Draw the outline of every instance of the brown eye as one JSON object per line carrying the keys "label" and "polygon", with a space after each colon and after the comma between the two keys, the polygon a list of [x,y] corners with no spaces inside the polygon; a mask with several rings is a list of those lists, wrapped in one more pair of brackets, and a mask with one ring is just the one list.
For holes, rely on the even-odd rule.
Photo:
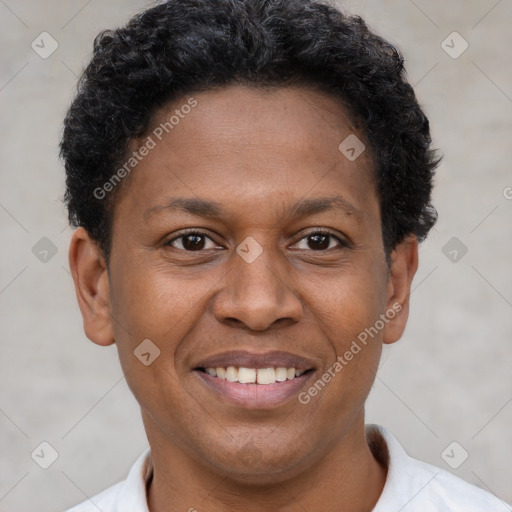
{"label": "brown eye", "polygon": [[[199,251],[218,247],[216,243],[209,237],[201,231],[190,231],[172,239],[165,244],[166,246],[170,246],[177,249],[189,252]],[[211,242],[211,246],[207,248],[208,242]]]}
{"label": "brown eye", "polygon": [[305,247],[298,247],[301,249],[310,249],[316,251],[322,251],[336,247],[336,245],[331,245],[332,241],[338,242],[338,246],[343,247],[347,245],[339,238],[331,233],[324,231],[316,231],[309,234],[299,241],[300,244],[306,239]]}

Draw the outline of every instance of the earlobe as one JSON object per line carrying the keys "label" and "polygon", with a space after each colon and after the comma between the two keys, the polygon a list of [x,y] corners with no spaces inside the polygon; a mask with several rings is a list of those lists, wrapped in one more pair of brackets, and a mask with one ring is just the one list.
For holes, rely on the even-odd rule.
{"label": "earlobe", "polygon": [[76,295],[83,318],[84,330],[87,337],[96,344],[106,346],[115,342],[111,318],[110,291],[108,273],[102,252],[98,246],[90,237],[87,231],[80,226],[74,232],[71,240],[68,254],[69,264],[75,287]]}
{"label": "earlobe", "polygon": [[385,326],[383,334],[383,342],[387,344],[393,343],[399,340],[405,329],[409,312],[409,301],[411,289],[411,284],[418,267],[418,242],[416,236],[409,236],[396,247],[391,254],[391,266],[388,281],[388,292],[386,314],[388,321]]}

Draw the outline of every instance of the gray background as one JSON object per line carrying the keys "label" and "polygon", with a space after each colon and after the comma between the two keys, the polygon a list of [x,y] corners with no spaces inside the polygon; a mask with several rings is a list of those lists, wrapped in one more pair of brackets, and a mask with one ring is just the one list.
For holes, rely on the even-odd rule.
{"label": "gray background", "polygon": [[[414,285],[410,323],[402,340],[384,351],[381,369],[368,404],[368,421],[385,425],[398,437],[411,455],[447,469],[510,502],[512,498],[512,362],[511,337],[512,280],[511,261],[512,189],[512,86],[512,0],[462,1],[387,0],[343,3],[348,10],[362,14],[374,29],[403,49],[411,81],[431,121],[435,143],[446,156],[438,172],[434,199],[441,219],[421,250],[421,263]],[[63,117],[74,93],[76,80],[90,53],[97,31],[123,23],[149,3],[142,1],[58,1],[0,0],[1,73],[0,78],[1,125],[0,130],[1,189],[0,194],[1,251],[0,298],[1,316],[0,399],[0,511],[63,510],[123,478],[131,464],[147,445],[138,408],[123,378],[114,347],[99,348],[85,338],[67,262],[67,250],[71,233],[62,203],[64,171],[56,153]],[[47,470],[40,468],[31,458],[31,453],[44,440],[58,451],[58,459]],[[445,52],[441,43],[455,30],[469,43],[469,48],[455,60]],[[45,30],[59,43],[56,52],[43,60],[30,45]],[[41,246],[35,246],[45,236],[58,251],[41,262]],[[442,459],[443,450],[455,440],[458,444],[445,451],[452,466],[460,463],[466,451],[470,456],[455,470]],[[447,39],[453,53],[462,49],[461,40]],[[460,247],[443,248],[453,236]],[[469,250],[462,257],[461,243]]]}

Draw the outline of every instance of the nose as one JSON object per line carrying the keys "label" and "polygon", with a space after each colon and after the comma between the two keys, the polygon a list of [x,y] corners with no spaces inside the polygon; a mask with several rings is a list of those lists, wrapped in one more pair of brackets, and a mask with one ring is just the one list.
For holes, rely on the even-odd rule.
{"label": "nose", "polygon": [[261,331],[281,325],[294,324],[302,319],[303,311],[303,306],[302,302],[292,289],[290,280],[276,254],[271,254],[271,250],[264,250],[256,260],[249,263],[237,254],[233,255],[234,259],[233,266],[225,277],[225,286],[216,294],[213,310],[214,316],[222,323],[255,331]]}

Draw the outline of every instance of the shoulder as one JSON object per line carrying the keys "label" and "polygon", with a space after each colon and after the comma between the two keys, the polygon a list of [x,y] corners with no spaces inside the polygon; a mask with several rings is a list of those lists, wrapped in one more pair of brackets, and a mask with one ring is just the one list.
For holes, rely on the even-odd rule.
{"label": "shoulder", "polygon": [[148,512],[146,491],[147,483],[152,475],[153,467],[150,449],[148,448],[145,452],[141,454],[131,468],[126,479],[106,489],[76,506],[65,511],[68,512],[103,512],[127,512],[131,511],[144,512]]}
{"label": "shoulder", "polygon": [[376,457],[387,462],[388,470],[386,482],[380,498],[373,512],[389,512],[389,510],[400,510],[404,512],[472,512],[511,512],[512,508],[492,494],[463,480],[443,469],[410,457],[392,434],[382,427],[375,425],[367,425],[367,435],[372,451],[377,450]]}
{"label": "shoulder", "polygon": [[98,509],[104,512],[109,512],[115,510],[114,508],[119,501],[119,497],[122,489],[125,483],[124,480],[108,488],[91,498],[65,511],[66,512],[98,512]]}
{"label": "shoulder", "polygon": [[[404,508],[404,512],[416,510],[419,506],[422,510],[433,510],[473,512],[511,512],[512,510],[508,505],[489,492],[467,482],[445,470],[412,458],[412,479],[421,483],[425,480],[425,476],[429,477],[416,497],[412,500],[409,508]],[[413,505],[416,499],[417,504]]]}

